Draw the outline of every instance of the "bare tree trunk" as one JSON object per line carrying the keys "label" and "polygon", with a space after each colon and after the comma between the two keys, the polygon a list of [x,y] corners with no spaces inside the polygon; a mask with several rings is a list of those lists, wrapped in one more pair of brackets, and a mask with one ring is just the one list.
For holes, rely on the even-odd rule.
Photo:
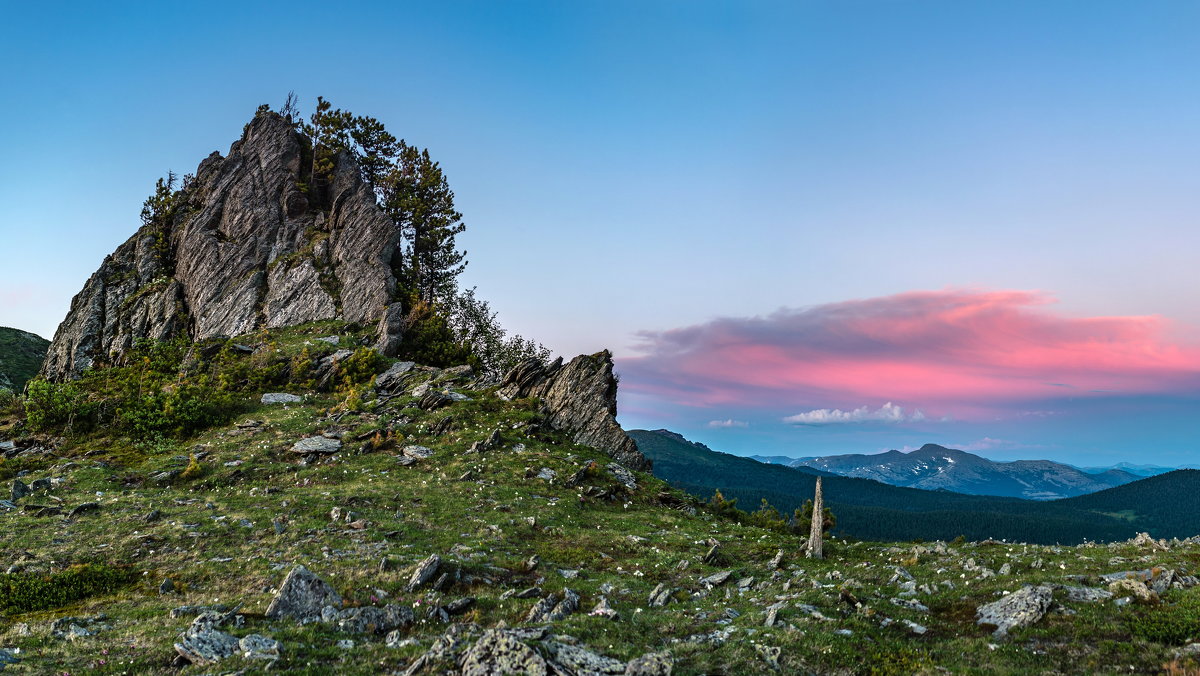
{"label": "bare tree trunk", "polygon": [[807,558],[823,559],[823,529],[824,513],[822,487],[822,479],[818,477],[816,483],[810,533],[806,554]]}

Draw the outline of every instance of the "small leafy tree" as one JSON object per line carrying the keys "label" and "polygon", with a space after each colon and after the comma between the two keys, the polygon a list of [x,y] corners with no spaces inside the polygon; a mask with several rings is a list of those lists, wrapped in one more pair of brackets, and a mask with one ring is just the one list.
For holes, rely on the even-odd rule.
{"label": "small leafy tree", "polygon": [[737,502],[736,498],[729,500],[724,497],[720,490],[715,490],[713,496],[708,500],[708,505],[717,515],[731,517],[737,517],[740,511],[736,506]]}
{"label": "small leafy tree", "polygon": [[488,302],[476,297],[476,287],[452,294],[448,301],[447,322],[459,341],[467,345],[478,359],[481,368],[487,375],[500,376],[524,361],[532,359],[545,363],[549,359],[550,351],[541,344],[518,335],[508,336],[506,330],[499,324],[496,313],[492,311]]}

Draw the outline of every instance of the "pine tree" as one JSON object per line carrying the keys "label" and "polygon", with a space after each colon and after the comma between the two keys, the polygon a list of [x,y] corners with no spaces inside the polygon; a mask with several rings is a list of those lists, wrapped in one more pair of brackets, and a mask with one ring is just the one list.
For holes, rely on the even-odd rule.
{"label": "pine tree", "polygon": [[418,302],[435,304],[452,296],[456,288],[455,279],[466,267],[466,252],[456,249],[455,237],[466,229],[461,214],[454,209],[454,195],[438,163],[431,160],[427,149],[422,151],[400,140],[397,161],[380,186],[383,197],[382,207],[399,227],[406,245],[400,275],[401,286]]}

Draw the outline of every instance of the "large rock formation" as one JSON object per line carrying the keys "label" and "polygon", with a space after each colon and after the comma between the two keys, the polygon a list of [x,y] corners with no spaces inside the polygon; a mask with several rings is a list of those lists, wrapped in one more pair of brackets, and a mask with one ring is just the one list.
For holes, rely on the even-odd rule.
{"label": "large rock formation", "polygon": [[564,365],[561,358],[548,366],[534,360],[522,363],[507,374],[498,392],[500,396],[510,398],[536,397],[542,399],[550,425],[570,434],[574,442],[600,449],[618,461],[633,469],[650,470],[651,463],[639,450],[635,441],[627,435],[615,420],[617,412],[617,381],[614,375],[611,353],[606,350],[593,355],[580,355]]}
{"label": "large rock formation", "polygon": [[166,339],[182,335],[197,340],[324,319],[377,323],[383,317],[395,286],[391,264],[398,247],[398,231],[378,208],[372,190],[362,180],[355,160],[346,152],[338,156],[331,176],[312,177],[312,143],[282,116],[268,112],[258,114],[225,157],[215,152],[201,163],[178,197],[182,201],[166,223],[146,225],[108,256],[72,301],[70,312],[57,331],[41,373],[56,381],[76,377],[94,362],[108,360],[130,348],[136,338]]}

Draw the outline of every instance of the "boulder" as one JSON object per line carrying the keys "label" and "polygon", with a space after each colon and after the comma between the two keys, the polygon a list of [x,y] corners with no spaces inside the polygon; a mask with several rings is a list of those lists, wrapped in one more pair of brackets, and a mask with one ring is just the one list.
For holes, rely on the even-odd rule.
{"label": "boulder", "polygon": [[342,444],[341,440],[318,436],[304,438],[297,442],[292,446],[291,451],[295,453],[306,454],[329,454],[338,452],[342,448]]}
{"label": "boulder", "polygon": [[1011,593],[996,601],[977,607],[976,624],[995,626],[993,637],[1000,638],[1006,636],[1009,630],[1016,627],[1032,625],[1044,617],[1052,604],[1053,588],[1047,585],[1025,587]]}
{"label": "boulder", "polygon": [[1120,597],[1130,597],[1136,602],[1142,604],[1155,604],[1159,602],[1159,595],[1140,579],[1132,578],[1126,578],[1113,581],[1109,585],[1108,590],[1112,595]]}
{"label": "boulder", "polygon": [[648,653],[632,660],[626,664],[625,676],[671,676],[673,669],[673,660],[668,653],[660,652],[658,653]]}
{"label": "boulder", "polygon": [[323,610],[326,606],[339,607],[343,600],[333,588],[302,565],[297,565],[288,574],[266,610],[266,616],[272,618],[290,618],[303,623],[321,620]]}
{"label": "boulder", "polygon": [[534,359],[524,362],[506,374],[497,393],[508,399],[531,397],[541,398],[550,426],[570,435],[573,441],[602,451],[626,467],[645,471],[650,469],[650,461],[638,450],[636,442],[624,432],[616,421],[617,407],[617,386],[611,354],[607,350],[596,354],[579,356],[564,365],[561,358],[548,366]]}
{"label": "boulder", "polygon": [[220,614],[210,612],[198,616],[186,630],[182,632],[174,646],[177,653],[193,665],[203,666],[212,664],[238,653],[240,649],[239,639],[218,629],[223,619]]}
{"label": "boulder", "polygon": [[526,676],[547,676],[550,672],[545,660],[534,650],[510,632],[498,629],[490,629],[470,648],[461,657],[461,676],[498,676],[512,674],[522,674]]}
{"label": "boulder", "polygon": [[263,404],[277,404],[298,403],[303,401],[303,397],[287,393],[266,393],[261,396],[260,402]]}

